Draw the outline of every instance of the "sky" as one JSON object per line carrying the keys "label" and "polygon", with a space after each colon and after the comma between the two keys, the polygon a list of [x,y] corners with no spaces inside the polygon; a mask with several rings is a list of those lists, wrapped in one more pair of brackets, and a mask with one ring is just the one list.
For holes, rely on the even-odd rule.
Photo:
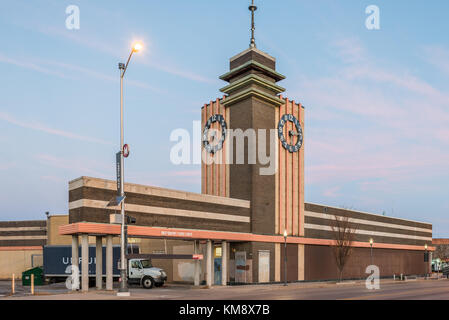
{"label": "sky", "polygon": [[[125,162],[125,181],[196,192],[201,192],[200,165],[175,165],[170,162],[170,133],[179,127],[192,131],[192,122],[200,119],[201,106],[223,95],[219,91],[226,83],[217,78],[229,70],[229,58],[249,47],[250,34],[249,0],[137,1],[0,0],[0,93],[0,199],[1,203],[0,220],[44,219],[46,210],[53,214],[68,214],[68,182],[83,175],[111,179],[115,179],[115,154],[119,148],[119,72],[116,64],[127,59],[133,40],[144,42],[144,50],[134,55],[125,76],[125,141],[130,145],[131,155]],[[284,95],[306,106],[305,137],[305,201],[433,223],[434,237],[449,237],[449,38],[448,1],[324,0],[256,0],[256,44],[259,49],[277,58],[277,71],[288,77],[279,84],[287,89]],[[368,30],[365,23],[369,15],[365,11],[370,4],[379,7],[379,30]],[[80,29],[68,29],[66,8],[71,5],[79,6]]]}

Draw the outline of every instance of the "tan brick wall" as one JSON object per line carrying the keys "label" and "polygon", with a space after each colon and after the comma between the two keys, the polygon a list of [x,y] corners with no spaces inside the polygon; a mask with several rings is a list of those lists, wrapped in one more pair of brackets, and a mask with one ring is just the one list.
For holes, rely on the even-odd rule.
{"label": "tan brick wall", "polygon": [[63,225],[68,225],[69,215],[54,215],[49,217],[47,221],[47,245],[71,245],[71,236],[59,235],[59,227]]}
{"label": "tan brick wall", "polygon": [[[59,235],[59,227],[65,225],[69,224],[69,215],[53,215],[48,217],[47,224],[47,235],[48,239],[47,241],[47,245],[72,245],[72,237],[65,235]],[[95,244],[97,239],[93,236],[89,236],[89,244]],[[120,237],[113,237],[113,245],[120,244]],[[103,245],[106,245],[106,239],[103,240]]]}
{"label": "tan brick wall", "polygon": [[[11,279],[14,272],[16,279],[21,279],[22,272],[26,270],[31,268],[31,255],[35,254],[38,255],[42,255],[42,250],[19,250],[15,251],[0,251],[0,279]],[[36,262],[37,260],[41,261],[41,259],[36,258]]]}

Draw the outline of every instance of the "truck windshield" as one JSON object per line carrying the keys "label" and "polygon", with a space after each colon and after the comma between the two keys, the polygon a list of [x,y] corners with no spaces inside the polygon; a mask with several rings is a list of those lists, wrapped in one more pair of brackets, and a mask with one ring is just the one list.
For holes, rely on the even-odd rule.
{"label": "truck windshield", "polygon": [[152,267],[151,262],[150,260],[141,260],[142,267],[145,268],[150,268]]}

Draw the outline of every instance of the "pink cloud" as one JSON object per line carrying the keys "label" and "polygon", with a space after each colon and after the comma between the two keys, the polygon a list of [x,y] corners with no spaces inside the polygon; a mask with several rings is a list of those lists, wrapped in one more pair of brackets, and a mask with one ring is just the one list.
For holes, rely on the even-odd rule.
{"label": "pink cloud", "polygon": [[387,188],[406,182],[449,173],[449,132],[447,128],[449,121],[449,93],[440,91],[423,79],[412,74],[407,70],[393,70],[383,67],[368,55],[359,43],[352,40],[338,42],[340,50],[335,54],[351,62],[350,66],[344,66],[331,75],[301,79],[298,85],[302,100],[312,107],[306,110],[306,116],[313,125],[309,130],[307,123],[305,128],[306,168],[306,183],[312,184],[339,185],[346,182],[357,181],[364,190],[380,187],[381,183],[372,181],[384,181]]}
{"label": "pink cloud", "polygon": [[430,63],[435,66],[438,70],[442,71],[447,75],[449,75],[449,49],[443,48],[445,47],[435,46],[426,46],[428,47],[424,47],[425,59]]}
{"label": "pink cloud", "polygon": [[196,177],[201,178],[201,171],[200,169],[198,170],[192,170],[176,171],[168,172],[167,175],[173,177]]}
{"label": "pink cloud", "polygon": [[337,186],[336,187],[328,188],[323,191],[323,195],[326,197],[332,198],[336,198],[340,196],[340,194],[338,192],[341,188]]}

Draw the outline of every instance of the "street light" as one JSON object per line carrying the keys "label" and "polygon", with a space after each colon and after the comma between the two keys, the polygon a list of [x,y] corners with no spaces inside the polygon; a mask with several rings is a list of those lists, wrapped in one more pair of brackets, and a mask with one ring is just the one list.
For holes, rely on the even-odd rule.
{"label": "street light", "polygon": [[[126,63],[127,64],[119,63],[118,65],[120,72],[120,165],[121,173],[120,186],[121,192],[120,196],[124,197],[124,158],[123,152],[124,146],[124,139],[123,116],[123,82],[124,76],[133,53],[142,50],[142,44],[138,42],[133,44],[131,52]],[[129,292],[127,284],[127,280],[125,258],[125,214],[125,202],[124,198],[121,202],[121,237],[120,274],[121,279],[119,291],[122,295],[126,295]]]}
{"label": "street light", "polygon": [[284,286],[287,286],[287,230],[284,230],[284,235],[283,233],[284,239]]}
{"label": "street light", "polygon": [[137,52],[141,50],[142,48],[142,44],[140,42],[136,42],[135,44],[134,42],[133,48],[133,52]]}
{"label": "street light", "polygon": [[372,252],[373,254],[372,248],[373,250],[373,244],[374,242],[372,238],[370,238],[370,249],[371,263],[369,264],[373,265],[373,260],[372,262],[373,258],[373,256]]}

